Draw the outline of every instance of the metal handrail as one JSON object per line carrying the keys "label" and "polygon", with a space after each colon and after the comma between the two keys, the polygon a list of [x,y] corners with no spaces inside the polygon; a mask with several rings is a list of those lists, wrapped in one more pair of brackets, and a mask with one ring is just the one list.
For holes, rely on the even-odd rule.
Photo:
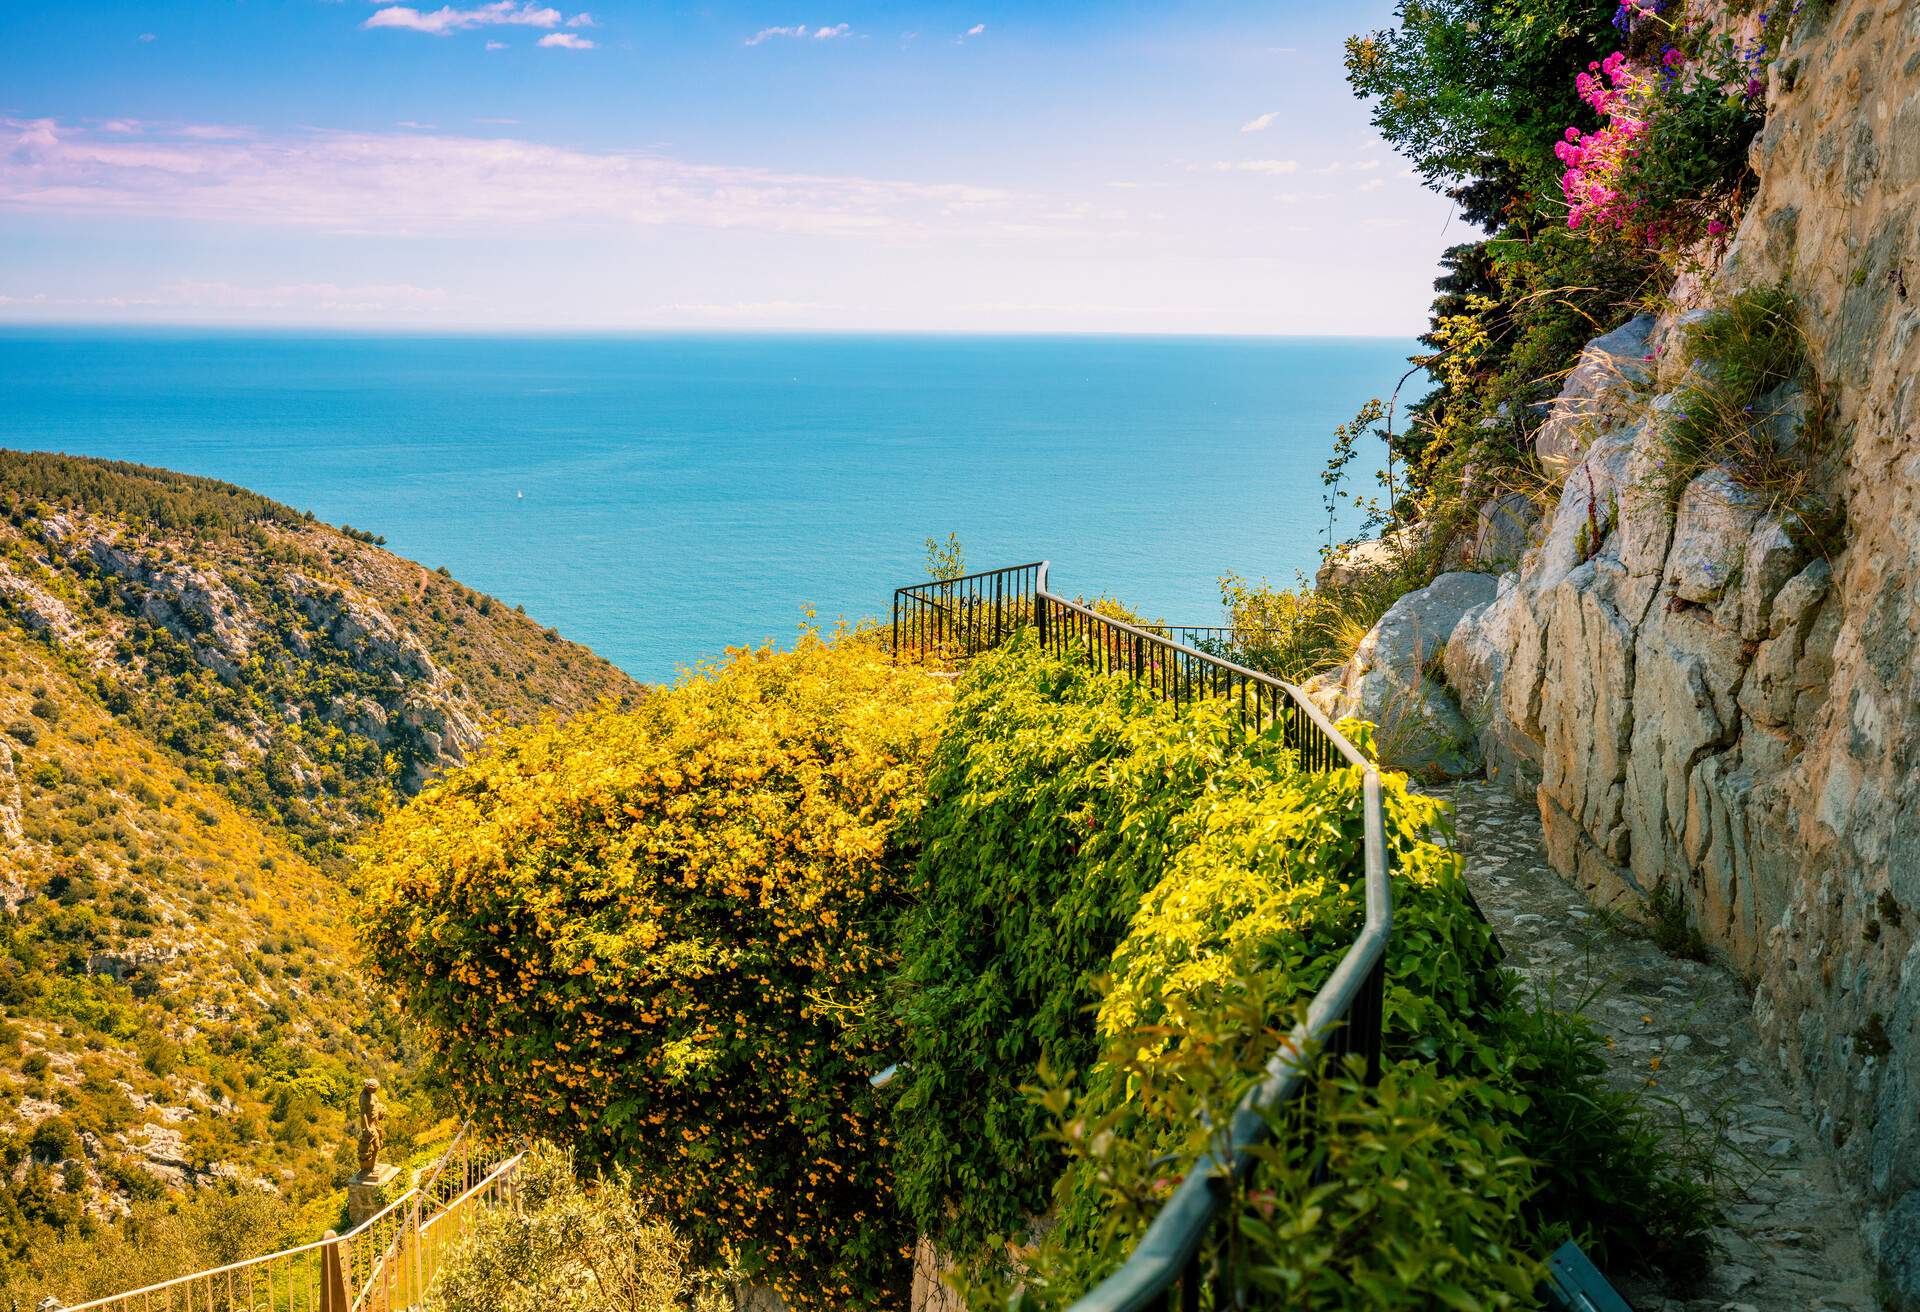
{"label": "metal handrail", "polygon": [[456,1209],[471,1199],[490,1189],[520,1165],[526,1154],[522,1151],[498,1165],[485,1176],[448,1202],[446,1206],[422,1224],[421,1230],[425,1233],[454,1214]]}
{"label": "metal handrail", "polygon": [[409,1189],[364,1222],[342,1235],[321,1239],[268,1254],[247,1258],[221,1266],[175,1277],[133,1290],[101,1297],[77,1304],[61,1306],[60,1312],[88,1312],[136,1298],[147,1298],[184,1284],[233,1274],[268,1263],[318,1251],[340,1243],[348,1243],[368,1230],[411,1199],[416,1191]]}
{"label": "metal handrail", "polygon": [[[968,577],[970,597],[983,594],[982,578],[1032,573],[1031,612],[1041,646],[1064,654],[1085,653],[1176,702],[1223,696],[1256,731],[1278,720],[1305,768],[1356,767],[1362,777],[1364,918],[1361,930],[1266,1066],[1261,1080],[1243,1096],[1231,1118],[1225,1143],[1210,1149],[1196,1161],[1120,1267],[1075,1302],[1069,1312],[1144,1312],[1180,1285],[1184,1308],[1199,1307],[1199,1256],[1209,1228],[1222,1213],[1221,1178],[1245,1179],[1256,1159],[1253,1151],[1269,1134],[1269,1113],[1300,1093],[1314,1052],[1358,1053],[1366,1058],[1369,1080],[1379,1075],[1385,956],[1394,923],[1379,772],[1299,687],[1149,631],[1170,626],[1129,624],[1048,591],[1048,562],[1042,562]],[[897,660],[902,632],[923,633],[902,609],[920,604],[918,585],[895,592],[894,633]],[[995,586],[996,616],[1007,609],[1004,577]],[[1012,635],[997,619],[988,634],[990,645]],[[980,649],[966,633],[967,654]]]}
{"label": "metal handrail", "polygon": [[228,1306],[253,1306],[257,1282],[265,1282],[266,1305],[287,1312],[324,1312],[330,1306],[311,1263],[324,1257],[328,1250],[344,1254],[368,1237],[380,1235],[399,1218],[391,1239],[373,1259],[366,1277],[349,1295],[350,1307],[392,1306],[392,1298],[378,1299],[374,1295],[398,1287],[422,1293],[434,1274],[424,1263],[419,1239],[480,1188],[514,1170],[525,1158],[520,1152],[492,1166],[482,1181],[422,1220],[446,1166],[468,1145],[468,1126],[464,1123],[421,1180],[349,1231],[271,1253],[164,1280],[133,1290],[97,1298],[65,1308],[62,1312],[159,1312],[163,1310],[212,1308],[224,1296]]}

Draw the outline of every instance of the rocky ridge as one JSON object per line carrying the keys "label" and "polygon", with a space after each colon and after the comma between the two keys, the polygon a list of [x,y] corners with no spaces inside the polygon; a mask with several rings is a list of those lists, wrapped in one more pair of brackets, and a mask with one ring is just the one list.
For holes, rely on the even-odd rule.
{"label": "rocky ridge", "polygon": [[[631,700],[639,686],[596,656],[450,578],[380,550],[368,535],[344,533],[227,486],[130,466],[0,452],[0,614],[45,643],[121,713],[209,773],[242,803],[273,817],[321,854],[337,849],[370,813],[413,792],[479,742],[488,720],[577,711],[602,699]],[[190,522],[155,526],[154,506]]]}

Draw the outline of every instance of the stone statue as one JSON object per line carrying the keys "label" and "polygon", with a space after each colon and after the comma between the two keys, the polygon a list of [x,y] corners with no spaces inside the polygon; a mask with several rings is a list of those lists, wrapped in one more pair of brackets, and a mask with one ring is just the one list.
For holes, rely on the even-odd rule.
{"label": "stone statue", "polygon": [[378,1094],[380,1081],[369,1076],[363,1083],[359,1099],[358,1124],[358,1156],[361,1177],[370,1180],[376,1178],[379,1166],[378,1158],[384,1143],[383,1117],[384,1110]]}

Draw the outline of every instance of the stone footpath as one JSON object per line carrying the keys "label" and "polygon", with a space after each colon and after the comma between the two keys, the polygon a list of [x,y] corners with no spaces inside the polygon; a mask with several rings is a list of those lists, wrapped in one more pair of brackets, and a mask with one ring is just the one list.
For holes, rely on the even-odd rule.
{"label": "stone footpath", "polygon": [[1729,1186],[1724,1224],[1713,1232],[1719,1252],[1705,1287],[1676,1298],[1652,1285],[1617,1280],[1636,1312],[1802,1312],[1815,1308],[1868,1312],[1879,1307],[1859,1228],[1859,1213],[1841,1188],[1830,1160],[1762,1046],[1753,1024],[1748,989],[1720,967],[1682,960],[1614,927],[1547,865],[1538,813],[1495,786],[1471,780],[1427,790],[1455,803],[1460,847],[1467,857],[1469,884],[1507,951],[1509,967],[1564,1008],[1579,1007],[1610,1040],[1613,1080],[1642,1087],[1666,1105],[1659,1110],[1697,1131],[1719,1126],[1718,1160]]}

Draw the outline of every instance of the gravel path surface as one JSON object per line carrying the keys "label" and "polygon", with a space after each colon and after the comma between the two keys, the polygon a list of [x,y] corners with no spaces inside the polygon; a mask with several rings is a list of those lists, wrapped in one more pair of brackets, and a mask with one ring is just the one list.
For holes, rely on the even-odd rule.
{"label": "gravel path surface", "polygon": [[1735,976],[1716,966],[1680,959],[1614,926],[1547,865],[1537,812],[1496,787],[1473,781],[1427,790],[1455,802],[1460,846],[1468,859],[1468,882],[1506,949],[1509,967],[1567,1009],[1577,1004],[1610,1040],[1613,1079],[1654,1093],[1680,1134],[1718,1125],[1717,1158],[1730,1185],[1724,1224],[1714,1232],[1719,1252],[1705,1286],[1679,1298],[1652,1285],[1615,1281],[1638,1312],[1803,1312],[1808,1309],[1878,1309],[1855,1208],[1799,1104],[1764,1049],[1752,1020],[1750,992]]}

